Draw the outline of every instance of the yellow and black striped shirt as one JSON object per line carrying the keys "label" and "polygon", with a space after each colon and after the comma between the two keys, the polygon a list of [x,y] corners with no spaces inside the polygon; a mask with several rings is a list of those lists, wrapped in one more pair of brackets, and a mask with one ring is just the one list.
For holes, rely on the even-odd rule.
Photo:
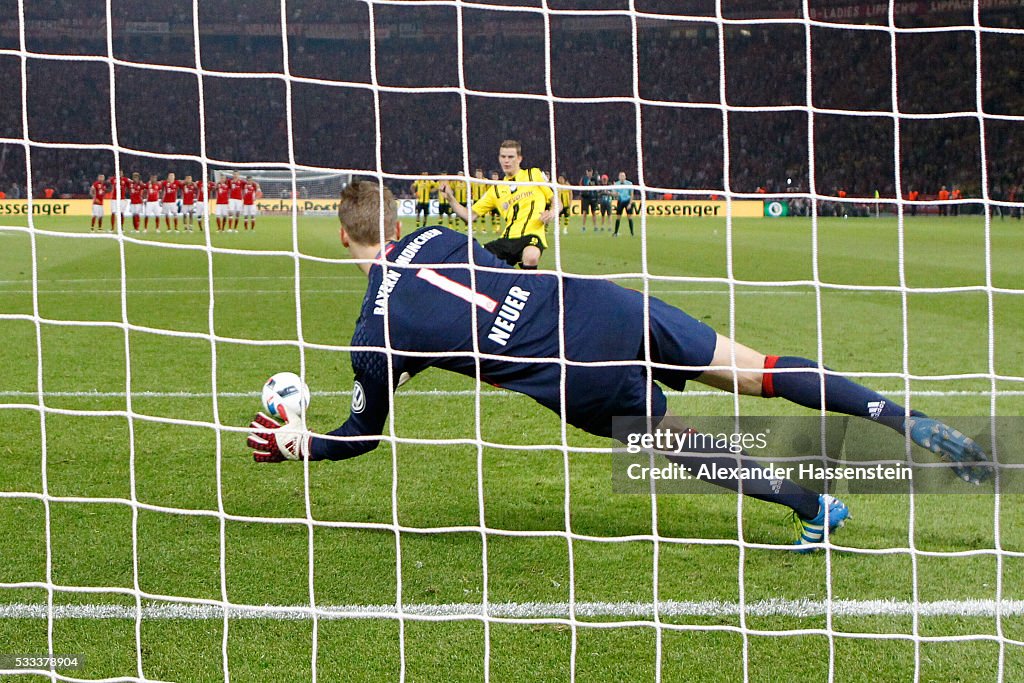
{"label": "yellow and black striped shirt", "polygon": [[474,203],[481,199],[491,186],[484,183],[482,178],[474,178],[471,182],[471,198]]}
{"label": "yellow and black striped shirt", "polygon": [[560,209],[563,210],[571,209],[572,201],[572,189],[560,187],[558,192]]}
{"label": "yellow and black striped shirt", "polygon": [[432,194],[438,185],[434,180],[428,179],[421,179],[413,182],[413,187],[416,193],[417,201],[419,203],[429,203],[431,199]]}
{"label": "yellow and black striped shirt", "polygon": [[525,182],[544,183],[547,179],[539,168],[521,169],[513,176],[505,178],[504,183],[490,186],[483,196],[473,204],[472,211],[474,215],[484,215],[492,209],[497,209],[502,215],[505,221],[505,230],[502,237],[514,239],[526,235],[538,235],[546,248],[545,225],[539,218],[553,197],[552,189],[544,185],[518,185]]}
{"label": "yellow and black striped shirt", "polygon": [[460,204],[465,205],[467,197],[467,183],[463,180],[453,180],[450,184],[456,201]]}

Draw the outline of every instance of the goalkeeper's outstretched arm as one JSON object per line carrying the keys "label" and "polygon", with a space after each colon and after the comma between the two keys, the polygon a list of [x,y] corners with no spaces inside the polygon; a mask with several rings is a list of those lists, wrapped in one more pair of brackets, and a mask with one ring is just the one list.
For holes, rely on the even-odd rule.
{"label": "goalkeeper's outstretched arm", "polygon": [[[361,455],[377,448],[389,411],[393,392],[388,383],[387,377],[378,377],[360,368],[354,353],[353,364],[356,372],[351,401],[350,416],[340,427],[323,436],[312,436],[310,440],[309,453],[309,460],[343,460]],[[343,440],[329,437],[350,437]]]}
{"label": "goalkeeper's outstretched arm", "polygon": [[[381,409],[367,411],[364,403],[357,402],[355,393],[350,417],[342,426],[326,435],[314,435],[307,430],[304,416],[282,416],[286,418],[284,424],[262,413],[257,414],[251,425],[247,444],[253,451],[254,461],[261,463],[276,463],[288,460],[342,460],[358,456],[376,449],[379,444],[383,427],[387,417],[387,398],[380,402]],[[348,437],[343,440],[331,437]],[[356,387],[361,386],[357,380]]]}
{"label": "goalkeeper's outstretched arm", "polygon": [[261,413],[254,418],[247,443],[253,450],[254,461],[262,463],[275,463],[287,460],[343,460],[367,453],[377,448],[388,415],[392,391],[388,387],[387,378],[375,379],[371,373],[361,372],[357,367],[350,416],[341,426],[325,435],[312,434],[306,427],[304,415],[290,416],[283,412],[284,425]]}
{"label": "goalkeeper's outstretched arm", "polygon": [[471,209],[467,206],[460,203],[455,197],[454,192],[449,183],[442,182],[439,189],[441,193],[446,199],[449,205],[458,217],[464,221],[467,225],[471,225]]}

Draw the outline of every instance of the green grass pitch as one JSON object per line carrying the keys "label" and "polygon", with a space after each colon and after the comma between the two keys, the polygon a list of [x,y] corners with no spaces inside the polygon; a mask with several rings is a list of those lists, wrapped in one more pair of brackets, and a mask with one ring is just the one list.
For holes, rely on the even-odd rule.
{"label": "green grass pitch", "polygon": [[[332,430],[346,417],[352,377],[346,346],[365,287],[363,275],[344,259],[334,219],[264,218],[254,234],[213,234],[211,255],[204,235],[89,236],[85,219],[38,219],[35,233],[0,228],[0,330],[8,356],[0,382],[4,437],[1,441],[0,653],[48,653],[48,622],[14,605],[47,605],[49,579],[55,608],[78,608],[52,623],[53,653],[85,653],[85,668],[65,674],[87,678],[139,676],[178,681],[252,681],[309,681],[316,639],[316,673],[320,681],[396,681],[401,672],[417,681],[555,681],[621,681],[662,680],[740,680],[766,681],[827,679],[830,663],[840,681],[985,680],[1024,678],[1024,616],[958,613],[955,606],[1024,598],[1024,516],[1017,495],[850,496],[853,518],[835,541],[862,551],[799,556],[776,546],[790,542],[792,531],[781,508],[729,496],[660,496],[656,502],[658,544],[652,543],[652,499],[612,493],[608,454],[516,449],[520,444],[561,444],[560,420],[526,398],[486,389],[477,403],[471,380],[438,371],[426,372],[397,393],[395,435],[420,441],[390,446],[341,464],[297,464],[255,465],[243,441],[263,380],[275,371],[303,368],[314,395],[308,421],[313,430]],[[817,356],[839,371],[925,375],[909,383],[914,407],[939,415],[1024,415],[1020,381],[990,379],[957,375],[1024,376],[1024,228],[1017,220],[993,221],[988,237],[980,217],[907,219],[902,236],[894,219],[809,220],[650,220],[645,239],[579,231],[578,218],[541,265],[584,273],[621,273],[708,279],[649,280],[650,291],[763,352]],[[310,619],[235,618],[185,611],[177,618],[97,618],[107,609],[135,606],[134,588],[149,595],[257,606],[382,606],[499,603],[610,603],[612,612],[558,619],[387,616]],[[788,606],[827,599],[952,602],[952,612],[803,614]],[[781,600],[778,610],[660,616],[615,614],[616,605],[652,602],[656,576],[658,600],[729,605]],[[733,397],[697,392],[669,397],[678,413],[732,415]],[[781,401],[740,400],[744,414],[808,414]],[[814,288],[812,279],[831,285],[965,289],[939,292]],[[863,380],[898,397],[906,387],[897,375]],[[607,448],[607,443],[569,428],[569,446]],[[171,600],[143,598],[143,607],[174,606]],[[484,448],[475,446],[477,410]]]}

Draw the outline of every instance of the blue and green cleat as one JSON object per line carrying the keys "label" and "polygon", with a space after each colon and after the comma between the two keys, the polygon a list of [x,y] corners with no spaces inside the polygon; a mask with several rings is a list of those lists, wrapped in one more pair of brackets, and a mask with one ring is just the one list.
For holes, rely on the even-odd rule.
{"label": "blue and green cleat", "polygon": [[990,468],[982,464],[989,461],[988,456],[979,444],[961,432],[935,419],[920,415],[907,418],[907,431],[914,443],[936,454],[944,461],[953,465],[953,471],[963,480],[970,483],[979,484],[991,474]]}
{"label": "blue and green cleat", "polygon": [[815,545],[823,542],[825,538],[825,526],[827,521],[829,536],[836,530],[841,527],[850,516],[849,508],[840,500],[827,494],[821,494],[819,498],[819,512],[813,519],[804,519],[794,514],[794,520],[798,536],[794,544],[802,547],[797,551],[803,553],[810,552],[816,549]]}

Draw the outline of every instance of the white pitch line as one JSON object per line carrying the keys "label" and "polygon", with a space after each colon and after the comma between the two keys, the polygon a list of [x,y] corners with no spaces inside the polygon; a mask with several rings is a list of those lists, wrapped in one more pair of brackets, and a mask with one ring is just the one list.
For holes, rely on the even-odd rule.
{"label": "white pitch line", "polygon": [[[64,289],[40,288],[33,290],[29,287],[6,287],[0,290],[1,294],[30,294],[34,291],[38,294],[49,295],[90,295],[121,294],[121,288],[91,289],[76,288],[72,289]],[[166,289],[141,289],[134,287],[127,287],[125,291],[130,295],[209,295],[209,289],[188,289],[184,288]],[[733,293],[739,296],[813,296],[815,291],[737,290]],[[729,290],[651,289],[649,293],[659,295],[730,295]],[[215,288],[213,294],[220,295],[280,294],[282,289],[239,289]],[[321,289],[302,287],[302,294],[365,294],[365,288],[359,289],[329,288]],[[869,294],[877,292],[865,290],[836,290],[852,294]]]}
{"label": "white pitch line", "polygon": [[[43,396],[57,398],[122,398],[126,396],[125,391],[46,391]],[[132,393],[133,398],[209,398],[214,395],[210,392],[188,392],[184,391],[174,392],[136,391]],[[398,396],[440,397],[465,396],[476,396],[475,390],[400,390]],[[261,396],[257,390],[247,392],[218,392],[217,396],[224,398],[249,398]],[[0,397],[23,397],[36,398],[39,394],[35,391],[0,391]],[[501,397],[516,396],[515,392],[499,390],[485,390],[479,392],[481,396]],[[351,391],[317,391],[314,395],[333,397],[351,395]]]}
{"label": "white pitch line", "polygon": [[[144,295],[209,295],[209,289],[145,289],[127,288],[127,294],[131,296]],[[81,295],[120,294],[122,290],[118,289],[52,289],[38,288],[35,293],[46,295]],[[215,288],[213,293],[220,296],[233,295],[281,295],[281,289],[253,289],[249,288],[241,289]],[[364,294],[366,289],[322,289],[302,288],[302,294]],[[28,288],[2,289],[2,294],[29,294],[33,291]]]}
{"label": "white pitch line", "polygon": [[[841,617],[894,617],[918,615],[929,617],[971,617],[1018,616],[1024,614],[1024,601],[983,599],[949,600],[916,603],[899,600],[835,600],[831,601],[779,598],[747,603],[742,610],[746,615],[762,617],[781,616],[809,618],[830,614]],[[402,614],[435,617],[483,616],[516,619],[568,618],[570,605],[564,602],[488,603],[486,615],[481,603],[410,604],[402,606]],[[319,620],[395,617],[399,612],[394,604],[319,606],[314,610],[307,606],[230,606],[227,617],[234,619],[309,620],[315,612]],[[658,604],[659,617],[725,617],[740,615],[741,607],[738,603],[718,601],[663,601]],[[652,602],[577,602],[573,606],[576,617],[653,618],[654,606]],[[224,615],[222,608],[214,605],[180,604],[146,604],[141,609],[141,619],[221,620]],[[53,605],[54,619],[136,619],[136,608],[132,606],[100,604]],[[46,619],[48,612],[47,605],[40,603],[12,603],[0,605],[0,619]]]}
{"label": "white pitch line", "polygon": [[[489,389],[480,391],[469,390],[399,390],[396,395],[400,397],[471,397],[479,393],[482,398],[503,398],[519,395],[511,391]],[[914,397],[984,397],[991,396],[993,392],[989,390],[911,390],[910,395]],[[127,394],[123,391],[100,391],[45,391],[43,396],[53,398],[123,398]],[[210,392],[187,392],[133,391],[132,398],[209,398],[214,395]],[[732,395],[726,392],[706,390],[690,390],[684,391],[664,390],[666,396],[706,396],[727,397]],[[35,391],[11,391],[0,391],[0,397],[23,398],[37,398],[39,394]],[[216,394],[222,398],[248,398],[260,396],[260,392],[232,392],[227,391]],[[313,395],[330,397],[349,396],[351,391],[318,391]],[[1001,397],[1024,396],[1024,390],[996,390],[996,394]],[[883,395],[902,396],[906,393],[902,390],[878,390]]]}

